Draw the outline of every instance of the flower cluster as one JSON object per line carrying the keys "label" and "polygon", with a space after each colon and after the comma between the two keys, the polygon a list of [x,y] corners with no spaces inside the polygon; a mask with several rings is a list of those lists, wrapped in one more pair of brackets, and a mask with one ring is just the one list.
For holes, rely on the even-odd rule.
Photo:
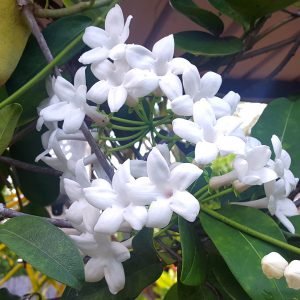
{"label": "flower cluster", "polygon": [[[190,222],[196,221],[200,208],[199,201],[188,191],[188,187],[200,177],[204,168],[220,156],[234,154],[231,171],[226,174],[210,178],[210,188],[215,189],[232,184],[241,190],[253,185],[265,185],[266,198],[239,204],[269,209],[271,215],[275,215],[289,231],[294,232],[293,226],[287,217],[297,214],[296,205],[286,197],[295,188],[297,181],[290,170],[291,159],[286,151],[282,149],[281,143],[276,135],[271,138],[276,159],[271,160],[271,150],[256,139],[245,135],[241,128],[241,120],[234,114],[241,97],[232,91],[228,92],[222,99],[216,96],[222,82],[221,76],[213,72],[207,72],[201,77],[196,67],[183,58],[174,58],[174,39],[171,34],[155,43],[151,51],[142,46],[127,44],[131,16],[125,21],[121,8],[117,5],[108,12],[105,22],[105,29],[91,26],[86,29],[83,38],[84,43],[92,49],[80,55],[79,62],[88,66],[98,81],[88,90],[85,77],[86,67],[81,67],[76,73],[73,85],[61,76],[53,78],[47,89],[49,96],[38,108],[39,114],[37,129],[41,129],[43,125],[48,129],[42,136],[42,141],[45,151],[37,157],[50,166],[62,172],[60,188],[61,194],[67,195],[71,203],[65,215],[79,234],[71,236],[83,255],[90,257],[84,269],[86,280],[91,282],[98,281],[105,277],[111,293],[115,294],[124,287],[125,277],[122,262],[130,258],[129,241],[117,241],[117,232],[129,233],[140,230],[144,227],[162,228],[170,224],[173,212]],[[86,116],[99,127],[104,127],[109,124],[109,118],[124,105],[134,107],[139,104],[139,98],[152,95],[167,100],[173,117],[172,124],[168,129],[187,142],[195,145],[195,155],[193,163],[173,162],[170,157],[170,150],[167,144],[159,144],[150,149],[146,160],[127,160],[120,164],[111,181],[89,147],[81,128]],[[107,115],[100,111],[100,107],[106,100],[111,114]]]}
{"label": "flower cluster", "polygon": [[289,288],[296,289],[296,290],[300,289],[300,260],[294,260],[289,263],[277,252],[272,252],[262,258],[261,264],[263,272],[268,278],[273,279],[281,279],[284,275]]}

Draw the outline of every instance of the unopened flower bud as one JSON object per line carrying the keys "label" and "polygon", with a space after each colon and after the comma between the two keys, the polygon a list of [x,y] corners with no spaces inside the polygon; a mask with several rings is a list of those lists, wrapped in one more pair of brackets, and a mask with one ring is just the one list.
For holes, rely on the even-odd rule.
{"label": "unopened flower bud", "polygon": [[275,252],[272,252],[262,258],[261,263],[263,273],[270,279],[280,279],[284,274],[285,269],[288,265],[288,263],[279,253]]}
{"label": "unopened flower bud", "polygon": [[286,268],[284,272],[284,275],[285,277],[289,288],[296,289],[300,289],[300,260],[293,260]]}

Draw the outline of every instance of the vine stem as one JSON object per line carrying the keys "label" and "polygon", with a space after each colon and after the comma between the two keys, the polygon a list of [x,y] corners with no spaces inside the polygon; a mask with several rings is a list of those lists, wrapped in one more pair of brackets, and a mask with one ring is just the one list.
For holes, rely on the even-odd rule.
{"label": "vine stem", "polygon": [[229,188],[227,189],[222,191],[218,193],[212,195],[206,198],[201,199],[203,197],[200,197],[201,202],[202,203],[207,202],[214,199],[219,197],[225,195],[234,191],[234,188]]}
{"label": "vine stem", "polygon": [[[16,211],[11,209],[5,208],[3,204],[1,202],[0,204],[0,217],[9,218],[19,217],[24,216],[31,216],[31,215]],[[67,220],[51,218],[47,218],[41,217],[41,218],[58,227],[63,228],[73,228],[73,226]]]}
{"label": "vine stem", "polygon": [[288,244],[284,242],[271,237],[268,235],[259,232],[251,228],[241,224],[233,220],[228,218],[217,212],[206,207],[201,207],[201,212],[202,212],[222,222],[223,223],[228,225],[240,231],[273,245],[277,246],[281,248],[297,254],[300,255],[300,248]]}

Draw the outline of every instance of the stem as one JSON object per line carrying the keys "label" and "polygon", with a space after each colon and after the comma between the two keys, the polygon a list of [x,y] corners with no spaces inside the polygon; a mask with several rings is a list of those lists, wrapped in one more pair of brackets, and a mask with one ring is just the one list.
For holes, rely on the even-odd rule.
{"label": "stem", "polygon": [[108,162],[105,155],[104,154],[99,147],[97,143],[91,134],[86,124],[83,122],[82,126],[81,124],[81,129],[85,137],[91,148],[95,154],[100,164],[101,165],[108,176],[110,180],[112,180],[114,173],[114,171],[110,164]]}
{"label": "stem", "polygon": [[141,134],[141,132],[139,132],[130,136],[118,138],[109,137],[105,136],[100,137],[100,139],[112,141],[116,141],[116,142],[120,141],[124,141],[129,140],[135,138]]}
{"label": "stem", "polygon": [[300,255],[300,248],[290,245],[284,242],[271,237],[265,234],[259,232],[253,229],[239,223],[231,219],[230,219],[215,211],[205,207],[201,207],[201,212],[203,212],[220,221],[238,230],[268,243],[272,244],[281,248],[295,253],[299,255]]}
{"label": "stem", "polygon": [[133,127],[129,127],[116,125],[112,124],[111,128],[114,129],[126,131],[139,131],[144,129],[148,129],[148,125]]}
{"label": "stem", "polygon": [[208,189],[209,185],[207,184],[205,185],[197,191],[194,195],[195,198],[197,198],[204,192],[208,191]]}
{"label": "stem", "polygon": [[114,121],[118,121],[118,122],[130,124],[137,125],[145,125],[145,122],[141,121],[131,120],[121,118],[113,116],[110,119]]}
{"label": "stem", "polygon": [[176,136],[171,137],[160,134],[154,127],[153,131],[154,129],[155,134],[159,137],[164,140],[171,141],[177,140],[179,138]]}
{"label": "stem", "polygon": [[[31,215],[16,211],[11,209],[5,208],[3,204],[1,202],[0,204],[0,217],[9,218],[11,218],[23,216],[31,216]],[[47,218],[41,217],[41,218],[58,227],[63,228],[73,228],[73,227],[69,222],[69,221],[61,219]]]}
{"label": "stem", "polygon": [[138,116],[140,119],[144,121],[144,123],[147,123],[148,122],[148,118],[143,114],[141,113],[139,105],[134,106],[133,108],[135,112]]}
{"label": "stem", "polygon": [[34,10],[34,14],[36,17],[43,18],[53,18],[53,19],[71,15],[74,14],[79,13],[88,9],[93,8],[105,6],[111,3],[111,1],[109,0],[98,0],[96,1],[84,2],[80,2],[69,7],[56,9],[47,9],[37,8],[37,6]]}
{"label": "stem", "polygon": [[[12,103],[17,102],[17,99],[24,94],[27,90],[31,88],[46,76],[47,76],[50,71],[79,43],[81,42],[82,37],[83,33],[82,33],[78,36],[67,46],[48,64],[37,74],[30,80],[20,88],[7,98],[1,102],[0,103],[0,108]],[[97,25],[103,19],[99,18],[98,18],[95,23],[94,25]]]}
{"label": "stem", "polygon": [[62,172],[47,167],[43,167],[27,163],[13,159],[9,157],[4,156],[0,156],[0,162],[2,162],[9,165],[14,166],[17,168],[22,169],[27,171],[36,173],[49,175],[56,176],[61,176],[62,174]]}
{"label": "stem", "polygon": [[126,149],[131,146],[135,144],[136,142],[140,141],[140,140],[147,132],[147,130],[144,130],[146,131],[141,132],[139,136],[135,139],[129,143],[128,144],[117,147],[112,148],[114,149],[109,149],[108,152],[111,153],[117,151]]}
{"label": "stem", "polygon": [[201,199],[201,203],[207,202],[216,198],[220,198],[218,197],[225,195],[234,191],[234,189],[233,188],[229,188],[227,189],[222,191],[218,193],[212,195],[208,197],[203,199],[202,201]]}

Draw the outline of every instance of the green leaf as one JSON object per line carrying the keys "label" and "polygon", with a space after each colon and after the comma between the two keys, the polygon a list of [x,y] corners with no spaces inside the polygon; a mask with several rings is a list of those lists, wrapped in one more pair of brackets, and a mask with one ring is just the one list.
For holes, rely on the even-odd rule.
{"label": "green leaf", "polygon": [[244,300],[250,300],[249,296],[248,296],[239,284],[228,268],[228,267],[224,261],[221,256],[212,254],[210,257],[210,263],[213,274],[215,277],[225,295],[230,299],[235,300],[243,299]]}
{"label": "green leaf", "polygon": [[[73,16],[62,18],[50,24],[47,28],[43,30],[43,34],[54,57],[58,54],[75,39],[78,35],[82,33],[85,28],[91,24],[91,20],[87,17],[78,15],[77,16]],[[19,63],[17,67],[6,85],[7,91],[10,96],[12,94],[21,87],[30,79],[46,66],[47,62],[42,53],[34,37],[32,35],[29,40]],[[20,124],[23,124],[33,119],[36,115],[36,107],[41,101],[47,97],[45,86],[44,77],[40,82],[32,88],[25,92],[22,96],[18,98],[17,102],[21,104],[23,108],[23,112],[20,120]],[[59,64],[63,64],[80,51],[84,46],[83,42],[80,42]]]}
{"label": "green leaf", "polygon": [[212,5],[222,13],[228,16],[234,20],[239,23],[243,26],[245,30],[248,30],[250,25],[248,21],[240,14],[231,7],[226,1],[222,0],[208,0],[211,5]]}
{"label": "green leaf", "polygon": [[84,280],[84,272],[82,259],[77,248],[73,243],[70,238],[59,229],[48,222],[38,217],[30,216],[22,216],[11,219],[0,226],[0,238],[1,242],[7,245],[14,252],[41,272],[54,279],[75,288],[79,288]]}
{"label": "green leaf", "polygon": [[293,0],[276,0],[278,1],[270,0],[250,0],[252,1],[244,0],[226,0],[222,2],[224,2],[241,15],[250,23],[254,23],[257,19],[266,15],[284,8],[297,1]]}
{"label": "green leaf", "polygon": [[206,254],[200,242],[198,237],[193,223],[191,223],[180,217],[178,219],[179,230],[181,243],[182,253],[182,266],[180,280],[183,284],[187,285],[196,286],[201,284],[204,282],[206,274],[206,265],[207,259]]}
{"label": "green leaf", "polygon": [[15,103],[6,106],[1,109],[0,110],[0,155],[3,153],[8,146],[12,138],[13,134],[18,122],[20,116],[22,112],[22,108],[21,105]]}
{"label": "green leaf", "polygon": [[[269,280],[263,273],[261,269],[261,260],[263,256],[273,251],[284,253],[276,247],[246,234],[215,219],[201,212],[200,219],[204,229],[215,245],[227,264],[232,273],[250,297],[252,299],[258,300],[263,299],[297,299],[299,292],[289,289],[284,279],[276,280]],[[286,241],[277,224],[268,216],[264,213],[256,209],[236,205],[232,205],[218,211],[225,216],[237,222],[264,234],[265,234],[282,241]]]}
{"label": "green leaf", "polygon": [[[43,206],[49,205],[56,200],[59,194],[59,178],[54,176],[43,174],[34,173],[26,170],[18,169],[17,168],[17,172],[20,184],[21,189],[26,198],[35,204]],[[12,158],[28,163],[37,165],[45,167],[46,165],[41,161],[37,163],[35,161],[36,156],[43,152],[44,150],[41,143],[41,133],[34,130],[24,138],[16,143],[10,147],[10,153]]]}
{"label": "green leaf", "polygon": [[183,32],[175,33],[174,35],[176,48],[177,47],[187,52],[191,53],[195,55],[216,56],[224,56],[234,54],[240,52],[242,49],[243,45],[241,40],[235,37],[216,37],[208,33],[199,31],[185,31]]}
{"label": "green leaf", "polygon": [[8,289],[4,288],[1,288],[0,291],[0,299],[3,300],[22,300],[21,297],[20,297],[16,295],[11,294]]}
{"label": "green leaf", "polygon": [[70,288],[66,288],[62,298],[64,300],[131,300],[136,298],[142,291],[146,287],[159,278],[162,272],[162,265],[157,256],[152,243],[152,230],[146,228],[140,231],[133,241],[133,246],[134,250],[131,254],[131,258],[123,263],[126,281],[124,289],[116,295],[112,295],[109,291],[105,279],[97,283],[85,283],[83,287],[79,292]]}
{"label": "green leaf", "polygon": [[273,134],[277,135],[281,141],[284,149],[289,153],[292,159],[291,169],[295,176],[300,177],[300,170],[297,164],[300,162],[300,150],[299,152],[300,145],[299,132],[300,100],[290,100],[286,98],[280,98],[273,101],[269,104],[267,106],[257,123],[252,130],[252,135],[260,140],[263,144],[271,146],[271,138]]}
{"label": "green leaf", "polygon": [[208,30],[215,35],[219,35],[223,32],[224,26],[224,25],[221,19],[210,11],[204,10],[200,8],[191,0],[170,0],[170,4],[174,7],[173,8],[177,10],[186,16],[194,22],[199,25]]}

